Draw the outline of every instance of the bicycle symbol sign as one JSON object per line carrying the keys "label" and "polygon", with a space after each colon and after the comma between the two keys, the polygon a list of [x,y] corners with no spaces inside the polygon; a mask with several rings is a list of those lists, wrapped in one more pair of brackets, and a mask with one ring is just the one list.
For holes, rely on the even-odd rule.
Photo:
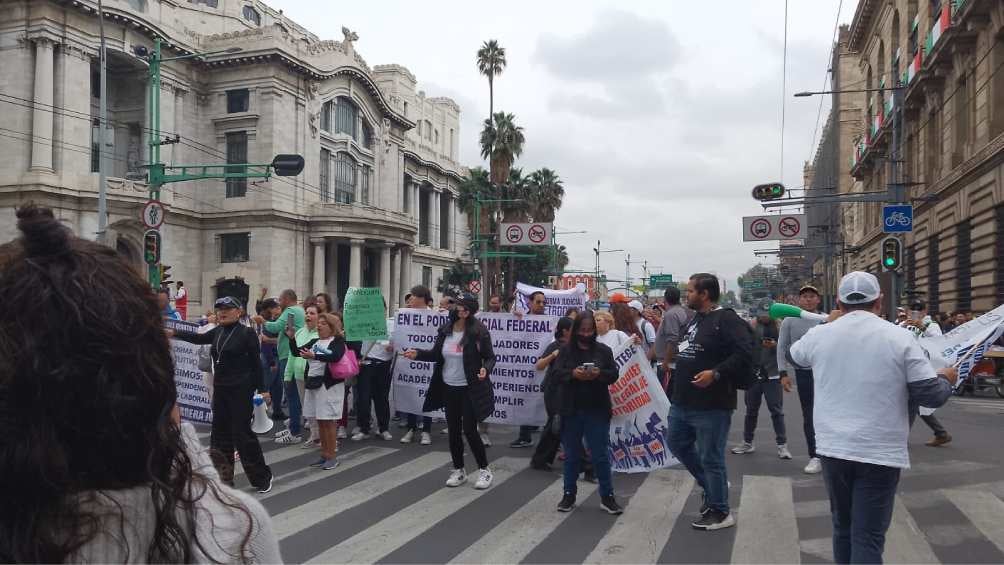
{"label": "bicycle symbol sign", "polygon": [[913,215],[913,207],[910,205],[887,205],[883,207],[883,231],[886,233],[900,233],[912,231]]}

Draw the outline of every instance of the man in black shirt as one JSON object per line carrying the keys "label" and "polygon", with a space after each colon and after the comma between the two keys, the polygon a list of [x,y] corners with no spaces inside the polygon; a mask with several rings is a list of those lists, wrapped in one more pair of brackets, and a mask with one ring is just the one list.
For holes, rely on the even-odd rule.
{"label": "man in black shirt", "polygon": [[688,306],[696,312],[679,344],[672,381],[673,403],[669,416],[668,445],[673,454],[690,472],[704,491],[700,518],[691,524],[695,529],[715,530],[735,526],[735,519],[729,510],[727,473],[725,463],[725,450],[732,414],[736,407],[736,383],[744,380],[750,370],[752,342],[749,326],[733,311],[719,308],[720,285],[716,276],[704,272],[692,276],[688,282],[687,297]]}

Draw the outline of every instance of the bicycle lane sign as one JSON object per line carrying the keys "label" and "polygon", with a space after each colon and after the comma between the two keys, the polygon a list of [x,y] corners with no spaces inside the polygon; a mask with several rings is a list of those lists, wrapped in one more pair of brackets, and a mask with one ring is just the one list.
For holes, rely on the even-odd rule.
{"label": "bicycle lane sign", "polygon": [[912,232],[913,224],[913,205],[885,205],[883,208],[883,222],[882,224],[884,233],[901,233]]}

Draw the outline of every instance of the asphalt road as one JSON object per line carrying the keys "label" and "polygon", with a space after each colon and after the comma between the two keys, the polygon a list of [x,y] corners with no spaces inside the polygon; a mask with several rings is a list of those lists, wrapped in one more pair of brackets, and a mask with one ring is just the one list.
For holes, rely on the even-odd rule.
{"label": "asphalt road", "polygon": [[[579,482],[579,508],[567,515],[553,510],[561,495],[560,466],[550,473],[528,469],[529,449],[508,448],[517,430],[493,426],[489,455],[497,477],[488,491],[474,491],[472,482],[453,490],[444,486],[450,467],[445,436],[435,424],[432,446],[399,444],[400,431],[392,426],[395,441],[346,441],[340,446],[341,468],[328,472],[306,468],[317,455],[298,446],[280,447],[265,436],[261,441],[276,476],[275,489],[261,501],[273,516],[286,562],[356,562],[441,563],[447,562],[612,563],[830,562],[831,558],[831,527],[826,493],[820,476],[802,473],[807,458],[796,393],[785,396],[785,413],[793,461],[778,460],[767,407],[761,407],[755,454],[727,456],[731,502],[739,522],[734,529],[705,533],[689,527],[699,508],[699,495],[688,474],[678,467],[647,474],[614,474],[615,492],[627,511],[618,518],[601,512],[595,485]],[[1004,563],[1004,400],[991,396],[953,398],[937,415],[953,437],[951,444],[936,448],[924,446],[931,432],[918,419],[910,438],[912,468],[903,473],[885,553],[886,562]],[[744,408],[740,407],[733,419],[730,447],[740,441]]]}

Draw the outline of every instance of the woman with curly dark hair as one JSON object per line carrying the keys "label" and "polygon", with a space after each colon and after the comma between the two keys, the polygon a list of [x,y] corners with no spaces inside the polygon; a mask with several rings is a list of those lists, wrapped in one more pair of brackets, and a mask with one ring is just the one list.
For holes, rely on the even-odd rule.
{"label": "woman with curly dark hair", "polygon": [[22,238],[0,247],[0,294],[4,316],[0,316],[0,484],[5,485],[0,516],[0,561],[5,562],[275,562],[281,559],[271,522],[263,507],[249,495],[223,486],[190,424],[180,424],[171,356],[156,300],[150,288],[114,250],[75,237],[45,209],[29,205],[16,211]]}

